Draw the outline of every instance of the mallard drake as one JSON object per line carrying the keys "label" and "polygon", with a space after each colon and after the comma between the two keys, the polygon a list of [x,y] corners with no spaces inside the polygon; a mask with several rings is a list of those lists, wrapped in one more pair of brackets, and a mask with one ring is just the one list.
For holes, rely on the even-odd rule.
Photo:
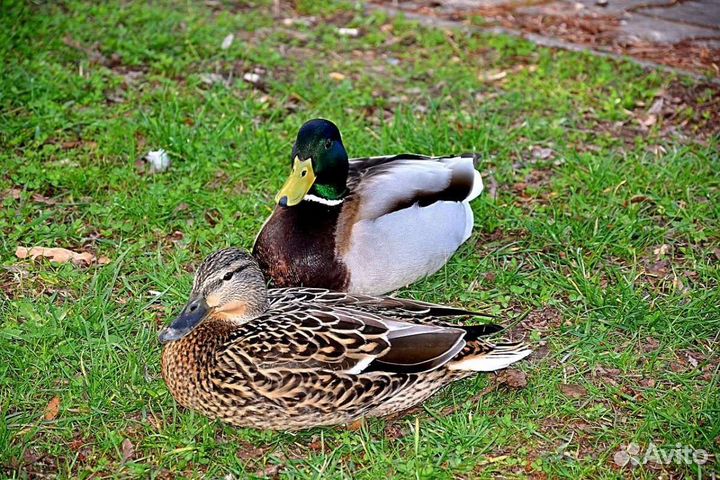
{"label": "mallard drake", "polygon": [[267,289],[257,261],[247,253],[231,247],[210,255],[197,270],[189,300],[182,312],[158,337],[163,344],[162,373],[170,392],[181,405],[237,426],[266,429],[289,430],[351,422],[359,418],[388,415],[416,405],[447,384],[475,374],[504,368],[528,355],[530,351],[523,343],[492,343],[483,338],[502,329],[495,325],[455,325],[448,322],[451,317],[475,315],[466,310],[409,300],[353,294],[303,287]]}
{"label": "mallard drake", "polygon": [[292,173],[276,197],[277,205],[256,238],[253,251],[261,266],[277,287],[306,286],[373,295],[383,294],[407,285],[438,270],[470,235],[473,227],[473,213],[469,204],[483,189],[482,178],[473,165],[475,156],[471,154],[451,157],[432,157],[410,154],[355,159],[349,160],[337,127],[327,119],[313,119],[300,128],[292,150]]}

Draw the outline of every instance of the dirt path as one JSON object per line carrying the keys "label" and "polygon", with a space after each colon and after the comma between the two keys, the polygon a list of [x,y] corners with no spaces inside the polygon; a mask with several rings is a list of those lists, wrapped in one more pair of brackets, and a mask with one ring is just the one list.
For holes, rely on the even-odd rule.
{"label": "dirt path", "polygon": [[492,31],[501,29],[509,33],[519,34],[538,43],[572,49],[589,49],[600,53],[626,55],[645,63],[649,62],[720,79],[720,3],[716,0],[475,0],[441,0],[385,1],[375,0],[375,4],[385,9],[399,10],[417,15],[475,25]]}

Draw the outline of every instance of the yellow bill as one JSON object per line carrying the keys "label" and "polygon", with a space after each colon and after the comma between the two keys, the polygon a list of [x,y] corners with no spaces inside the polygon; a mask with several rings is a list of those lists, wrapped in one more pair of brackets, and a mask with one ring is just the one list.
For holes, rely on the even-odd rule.
{"label": "yellow bill", "polygon": [[305,195],[310,189],[315,181],[315,177],[312,166],[312,158],[302,161],[296,156],[294,160],[292,172],[275,198],[276,203],[283,207],[296,205],[301,202]]}

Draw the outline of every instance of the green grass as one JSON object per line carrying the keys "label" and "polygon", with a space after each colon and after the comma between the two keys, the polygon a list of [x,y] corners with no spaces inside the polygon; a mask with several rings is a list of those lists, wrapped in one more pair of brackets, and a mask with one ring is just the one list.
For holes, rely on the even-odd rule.
{"label": "green grass", "polygon": [[[671,449],[680,444],[720,454],[719,354],[720,305],[720,164],[707,106],[718,90],[604,58],[540,48],[516,39],[433,30],[340,3],[318,10],[314,2],[298,2],[297,12],[283,4],[282,17],[315,15],[314,23],[287,25],[272,16],[272,2],[253,5],[219,2],[212,8],[196,2],[28,3],[11,1],[0,4],[0,264],[0,475],[24,478],[44,473],[64,477],[282,476],[288,478],[491,478],[495,476],[546,478],[654,478],[661,472],[707,479],[719,467],[677,464],[618,469],[612,455],[629,442]],[[513,332],[529,337],[538,353],[517,367],[527,374],[528,387],[513,390],[488,375],[454,385],[405,418],[371,421],[358,432],[331,427],[293,434],[234,429],[177,407],[160,378],[158,329],[181,309],[191,283],[190,267],[214,250],[230,245],[249,248],[288,170],[290,148],[298,126],[317,115],[338,123],[351,157],[402,152],[441,154],[478,151],[489,191],[475,202],[476,233],[441,272],[397,294],[496,312],[506,324],[522,320]],[[112,260],[108,265],[83,268],[14,258],[17,245],[89,250]],[[644,132],[637,121],[660,94],[690,91],[701,92]],[[160,175],[139,174],[134,163],[150,149],[166,148],[174,164]],[[57,418],[43,420],[47,403],[56,395],[61,401]],[[339,37],[337,26],[359,27],[359,38]],[[260,68],[261,88],[242,80],[243,75]],[[202,74],[221,74],[230,82],[207,85]],[[229,50],[219,48],[228,33],[237,34]],[[133,456],[123,459],[124,440],[134,445]],[[342,72],[343,80],[330,80],[330,72]]]}

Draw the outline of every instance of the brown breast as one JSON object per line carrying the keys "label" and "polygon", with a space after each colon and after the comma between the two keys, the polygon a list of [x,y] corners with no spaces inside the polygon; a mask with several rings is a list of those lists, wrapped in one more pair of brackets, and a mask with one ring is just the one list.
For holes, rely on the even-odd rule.
{"label": "brown breast", "polygon": [[260,233],[253,248],[253,254],[257,259],[261,268],[272,280],[276,287],[305,286],[326,288],[343,292],[347,287],[349,278],[346,266],[337,257],[336,232],[343,205],[328,206],[313,202],[304,201],[294,207],[277,207]]}

